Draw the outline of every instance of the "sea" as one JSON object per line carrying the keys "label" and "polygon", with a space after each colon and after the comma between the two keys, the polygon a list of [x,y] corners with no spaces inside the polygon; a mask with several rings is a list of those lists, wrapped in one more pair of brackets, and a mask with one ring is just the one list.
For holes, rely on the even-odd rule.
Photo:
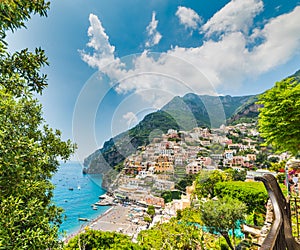
{"label": "sea", "polygon": [[85,218],[89,220],[92,220],[104,213],[111,207],[107,206],[97,206],[98,210],[94,210],[92,206],[95,202],[99,201],[99,196],[106,192],[101,186],[102,180],[102,176],[97,174],[83,174],[82,171],[83,167],[81,163],[75,162],[68,162],[66,163],[61,163],[59,168],[51,180],[55,187],[53,200],[56,205],[64,209],[63,215],[65,218],[61,225],[60,230],[62,237],[68,236],[85,227],[89,222],[79,221],[79,218]]}

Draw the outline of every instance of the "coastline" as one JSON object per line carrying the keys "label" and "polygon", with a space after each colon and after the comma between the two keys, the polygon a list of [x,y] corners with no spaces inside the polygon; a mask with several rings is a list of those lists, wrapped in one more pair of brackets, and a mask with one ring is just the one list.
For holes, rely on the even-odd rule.
{"label": "coastline", "polygon": [[[142,229],[145,229],[146,224],[143,220],[144,216],[144,212],[143,212],[138,208],[118,204],[113,206],[103,213],[96,218],[83,225],[78,231],[66,237],[63,241],[66,243],[71,239],[77,235],[83,232],[87,229],[97,230],[104,231],[117,232],[122,233],[134,238]],[[137,221],[137,216],[139,219],[139,224]]]}
{"label": "coastline", "polygon": [[97,210],[94,210],[91,206],[98,201],[100,196],[106,193],[106,190],[101,188],[102,176],[97,174],[87,175],[82,174],[82,165],[79,163],[68,163],[61,164],[58,170],[51,179],[52,184],[55,186],[53,199],[53,203],[64,210],[62,214],[63,219],[59,229],[59,238],[61,240],[74,234],[87,225],[87,222],[79,221],[78,218],[86,218],[90,220],[97,218],[111,208],[110,206],[99,206]]}
{"label": "coastline", "polygon": [[110,212],[113,207],[111,207],[103,213],[98,216],[92,220],[89,221],[82,225],[81,225],[80,229],[76,230],[72,233],[71,234],[66,236],[63,240],[63,242],[67,243],[68,241],[77,235],[83,232],[88,227],[89,229],[91,224],[105,216],[106,214]]}

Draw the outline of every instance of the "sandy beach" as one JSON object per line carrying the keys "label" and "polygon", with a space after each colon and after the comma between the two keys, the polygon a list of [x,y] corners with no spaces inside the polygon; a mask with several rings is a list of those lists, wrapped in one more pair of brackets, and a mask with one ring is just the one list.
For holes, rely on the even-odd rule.
{"label": "sandy beach", "polygon": [[[78,234],[84,231],[86,228],[95,230],[108,231],[113,231],[122,233],[131,236],[138,232],[140,225],[138,224],[144,224],[143,219],[142,213],[134,211],[132,207],[125,207],[120,205],[113,206],[103,214],[91,221],[83,227],[78,232],[67,237],[64,241],[67,242],[72,238]],[[140,223],[132,222],[133,218],[137,218],[138,216]]]}
{"label": "sandy beach", "polygon": [[122,232],[122,233],[130,235],[134,234],[138,226],[138,225],[132,222],[129,216],[130,212],[130,207],[126,207],[119,205],[115,205],[117,206],[114,206],[105,213],[100,216],[96,219],[91,222],[88,226],[90,229],[106,231],[111,231]]}

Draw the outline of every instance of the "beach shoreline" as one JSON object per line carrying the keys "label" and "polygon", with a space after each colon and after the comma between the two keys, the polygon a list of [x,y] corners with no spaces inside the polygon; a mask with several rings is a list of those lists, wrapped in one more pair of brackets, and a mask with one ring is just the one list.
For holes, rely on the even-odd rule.
{"label": "beach shoreline", "polygon": [[[134,211],[135,208],[131,206],[125,206],[120,204],[116,204],[100,215],[94,219],[85,224],[83,224],[81,228],[76,232],[66,237],[63,242],[67,243],[71,239],[77,235],[83,232],[87,229],[97,230],[104,231],[117,232],[125,234],[133,237],[140,231],[141,227],[145,227],[146,223],[143,220],[145,214],[136,207],[137,211]],[[139,223],[137,223],[137,217],[138,219]],[[135,218],[135,220],[132,219]]]}

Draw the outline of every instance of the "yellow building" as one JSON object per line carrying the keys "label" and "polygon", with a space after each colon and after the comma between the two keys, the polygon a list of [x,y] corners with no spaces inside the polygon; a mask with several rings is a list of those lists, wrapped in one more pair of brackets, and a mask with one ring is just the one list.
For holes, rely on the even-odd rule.
{"label": "yellow building", "polygon": [[155,171],[160,173],[163,172],[173,172],[174,170],[173,162],[169,160],[169,157],[167,156],[161,156],[163,155],[159,156],[156,160],[155,165]]}

